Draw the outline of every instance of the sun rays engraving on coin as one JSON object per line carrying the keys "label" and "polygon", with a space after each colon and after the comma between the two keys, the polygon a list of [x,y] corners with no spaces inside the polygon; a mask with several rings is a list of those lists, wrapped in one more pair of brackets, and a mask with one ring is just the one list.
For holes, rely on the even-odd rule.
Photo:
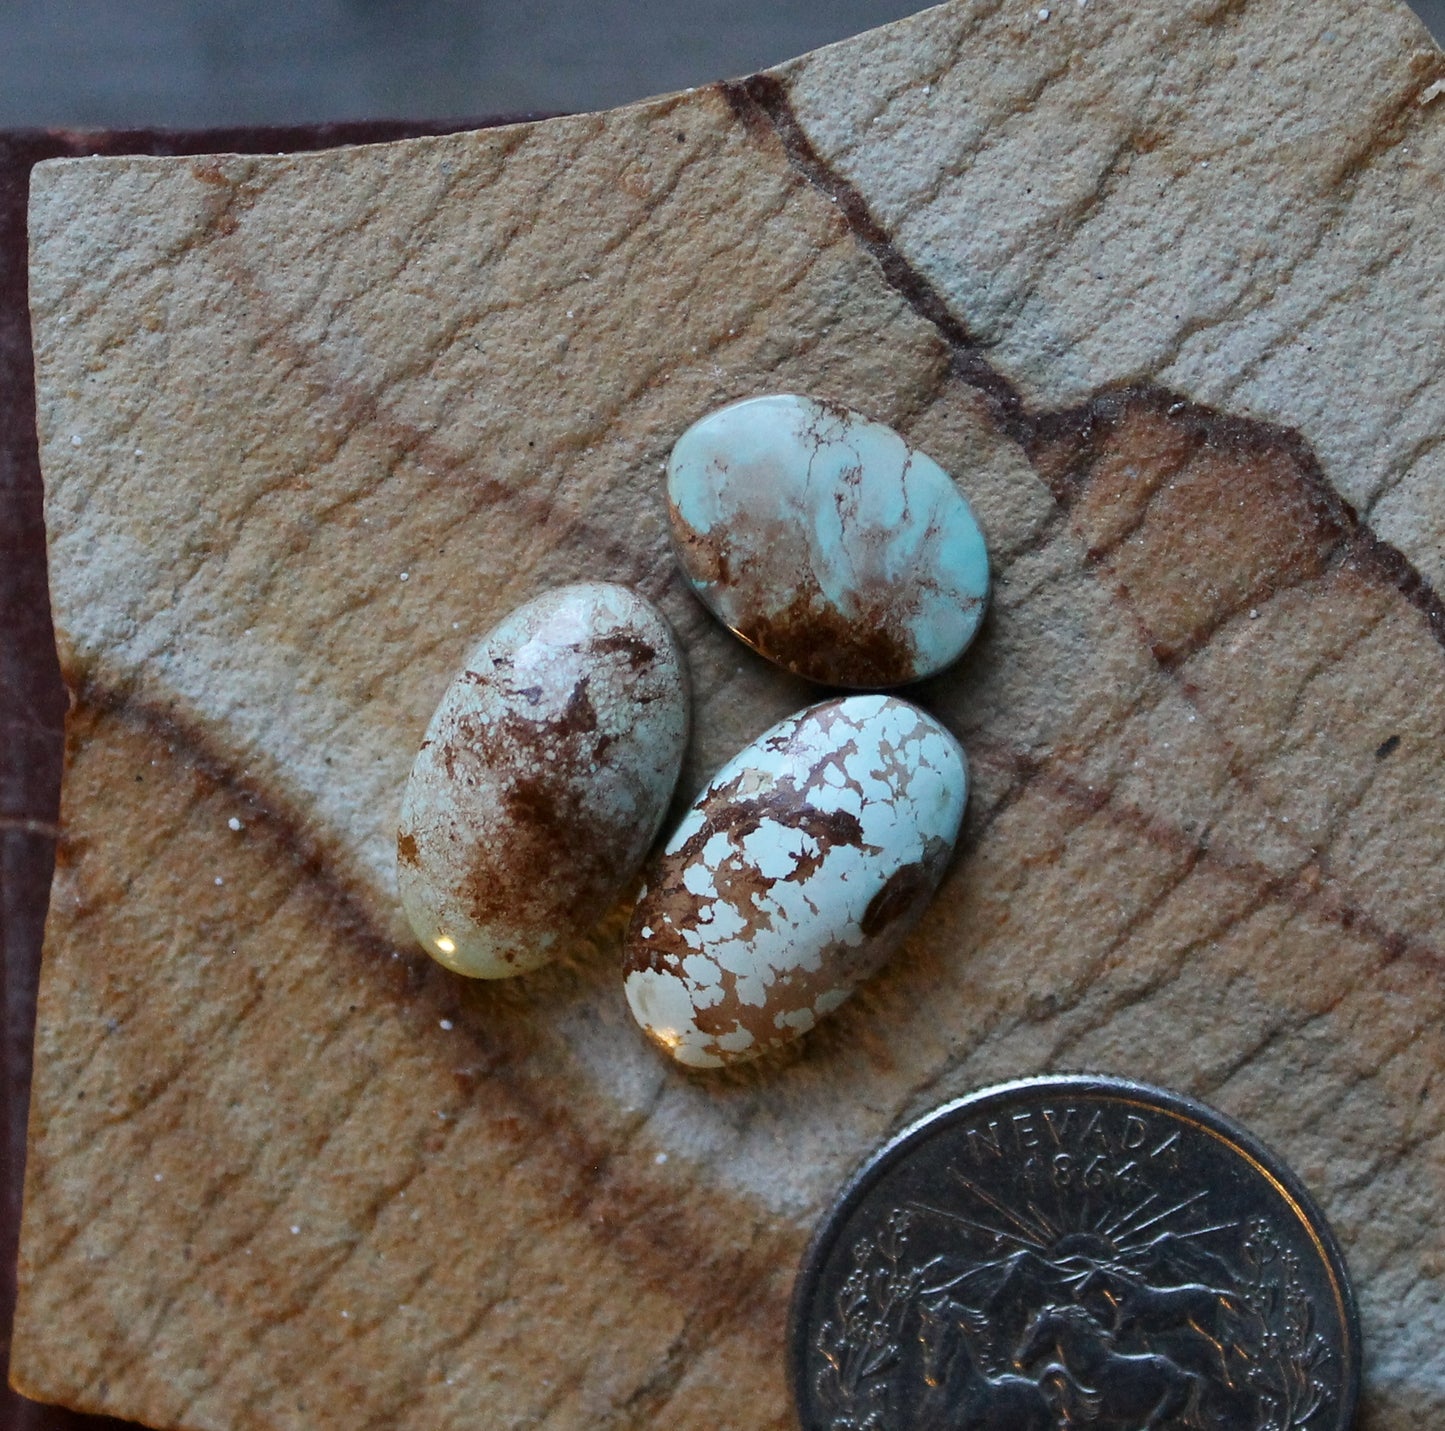
{"label": "sun rays engraving on coin", "polygon": [[1057,1431],[1088,1425],[1106,1431],[1344,1431],[1352,1417],[1358,1379],[1358,1333],[1344,1266],[1329,1230],[1294,1177],[1244,1131],[1190,1100],[1119,1080],[1074,1077],[1033,1080],[983,1092],[940,1111],[883,1150],[845,1192],[811,1249],[794,1303],[793,1378],[806,1431]]}

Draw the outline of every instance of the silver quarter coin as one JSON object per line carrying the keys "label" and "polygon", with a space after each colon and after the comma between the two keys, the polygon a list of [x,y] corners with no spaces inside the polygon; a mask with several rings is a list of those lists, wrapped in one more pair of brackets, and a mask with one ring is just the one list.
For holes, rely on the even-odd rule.
{"label": "silver quarter coin", "polygon": [[884,1147],[852,1180],[813,1241],[793,1299],[791,1376],[803,1431],[1273,1431],[1347,1431],[1354,1418],[1360,1367],[1358,1320],[1342,1254],[1318,1208],[1289,1169],[1245,1130],[1193,1099],[1125,1080],[1086,1076],[1029,1079],[988,1089],[938,1110]]}

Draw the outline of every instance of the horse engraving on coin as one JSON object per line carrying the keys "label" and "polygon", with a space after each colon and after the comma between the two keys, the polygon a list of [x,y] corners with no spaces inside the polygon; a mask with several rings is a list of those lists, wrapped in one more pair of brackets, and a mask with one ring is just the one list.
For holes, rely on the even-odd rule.
{"label": "horse engraving on coin", "polygon": [[853,1182],[814,1245],[794,1307],[794,1381],[804,1428],[853,1431],[1182,1431],[1345,1431],[1353,1415],[1358,1379],[1357,1325],[1342,1261],[1327,1227],[1293,1177],[1248,1135],[1199,1104],[1116,1080],[1057,1077],[1006,1086],[954,1104],[896,1140]]}

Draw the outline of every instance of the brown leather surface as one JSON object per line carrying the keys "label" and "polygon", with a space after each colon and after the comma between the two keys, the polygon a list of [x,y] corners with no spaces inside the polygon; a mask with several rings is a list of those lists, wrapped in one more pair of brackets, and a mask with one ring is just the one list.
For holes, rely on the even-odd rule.
{"label": "brown leather surface", "polygon": [[[15,1264],[22,1191],[35,1003],[42,935],[53,864],[66,701],[55,653],[47,585],[41,478],[37,454],[27,289],[26,210],[31,167],[47,159],[102,154],[187,155],[217,152],[272,153],[367,143],[506,123],[512,117],[444,122],[374,122],[184,131],[14,131],[0,134],[0,1031],[3,1035],[3,1096],[0,1102],[0,1355],[8,1366],[15,1291]],[[0,1388],[0,1425],[11,1431],[67,1431],[128,1425],[34,1403],[4,1386]]]}

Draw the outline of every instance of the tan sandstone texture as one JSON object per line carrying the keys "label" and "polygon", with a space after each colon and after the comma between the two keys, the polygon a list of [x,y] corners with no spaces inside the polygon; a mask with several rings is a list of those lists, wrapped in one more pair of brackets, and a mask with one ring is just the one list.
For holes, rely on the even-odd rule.
{"label": "tan sandstone texture", "polygon": [[[45,953],[13,1376],[28,1393],[173,1428],[783,1428],[791,1422],[780,1347],[796,1257],[838,1183],[879,1138],[946,1097],[1000,1077],[1075,1067],[1131,1074],[1203,1095],[1274,1143],[1319,1195],[1350,1255],[1367,1335],[1365,1428],[1404,1431],[1445,1421],[1445,610],[1430,584],[1445,579],[1445,62],[1404,6],[1379,0],[960,0],[761,76],[596,116],[297,157],[85,160],[44,165],[34,176],[32,295],[56,624],[73,697],[63,839]],[[667,550],[661,468],[673,439],[715,405],[779,389],[819,395],[891,423],[956,475],[991,538],[996,596],[969,656],[918,695],[963,739],[976,779],[961,850],[933,909],[890,968],[790,1056],[723,1076],[690,1075],[655,1054],[626,1013],[617,960],[624,909],[558,965],[501,988],[461,982],[410,945],[397,913],[392,852],[401,788],[433,706],[470,647],[509,607],[557,582],[629,582],[663,606],[689,654],[697,717],[680,800],[744,742],[810,697],[724,633],[691,597]]]}

